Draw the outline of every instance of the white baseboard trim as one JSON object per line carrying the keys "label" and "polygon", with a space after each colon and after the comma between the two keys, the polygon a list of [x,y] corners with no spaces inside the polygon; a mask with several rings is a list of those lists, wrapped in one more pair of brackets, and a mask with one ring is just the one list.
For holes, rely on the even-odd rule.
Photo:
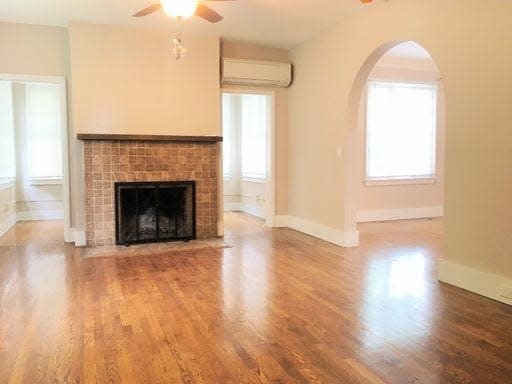
{"label": "white baseboard trim", "polygon": [[75,247],[82,247],[86,246],[86,235],[84,230],[81,230],[73,228],[69,228],[67,232],[65,242],[68,243],[74,243]]}
{"label": "white baseboard trim", "polygon": [[244,212],[257,217],[262,218],[265,216],[260,207],[255,206],[251,204],[239,202],[233,202],[231,203],[224,203],[224,212],[234,212],[239,211]]}
{"label": "white baseboard trim", "polygon": [[304,219],[295,216],[285,215],[280,215],[275,217],[275,227],[287,227],[309,235],[342,247],[357,247],[359,244],[359,232],[355,230],[348,232],[343,231]]}
{"label": "white baseboard trim", "polygon": [[260,218],[264,219],[265,215],[262,208],[257,206],[251,205],[253,204],[242,203],[241,207],[241,211]]}
{"label": "white baseboard trim", "polygon": [[[34,214],[34,212],[19,212],[10,214],[7,218],[0,222],[0,236],[4,235],[11,228],[19,221],[37,220],[41,220],[62,219],[62,211],[45,211],[40,214]],[[86,245],[86,240],[85,231],[72,228],[68,228],[66,232],[64,241],[67,243],[74,243],[78,247]]]}
{"label": "white baseboard trim", "polygon": [[402,208],[398,209],[376,210],[365,210],[357,212],[357,223],[383,221],[402,220],[411,219],[432,218],[444,216],[444,210],[443,206],[432,206],[430,207]]}
{"label": "white baseboard trim", "polygon": [[84,230],[74,229],[72,229],[73,236],[73,240],[75,245],[75,247],[85,247],[86,245],[86,235]]}
{"label": "white baseboard trim", "polygon": [[237,202],[224,202],[224,212],[232,212],[241,211],[241,203]]}
{"label": "white baseboard trim", "polygon": [[17,221],[45,220],[52,220],[63,219],[64,213],[63,215],[63,210],[44,210],[40,211],[23,211],[17,212]]}
{"label": "white baseboard trim", "polygon": [[5,218],[5,219],[0,222],[0,236],[4,235],[10,229],[16,224],[16,214],[12,213]]}
{"label": "white baseboard trim", "polygon": [[460,264],[445,260],[440,263],[439,270],[439,280],[441,281],[478,294],[501,302],[512,306],[512,280],[492,273],[485,272]]}

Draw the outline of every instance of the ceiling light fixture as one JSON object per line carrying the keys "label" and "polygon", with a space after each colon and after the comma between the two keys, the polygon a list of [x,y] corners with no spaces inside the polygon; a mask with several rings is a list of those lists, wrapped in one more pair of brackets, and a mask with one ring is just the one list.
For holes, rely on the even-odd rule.
{"label": "ceiling light fixture", "polygon": [[196,11],[198,4],[198,0],[161,0],[160,4],[161,4],[162,8],[166,14],[172,17],[180,19],[185,19],[190,17],[194,15]]}

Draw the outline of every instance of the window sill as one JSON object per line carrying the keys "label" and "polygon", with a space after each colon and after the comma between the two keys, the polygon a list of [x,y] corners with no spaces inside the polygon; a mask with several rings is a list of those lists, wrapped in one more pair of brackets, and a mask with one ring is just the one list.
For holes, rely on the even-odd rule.
{"label": "window sill", "polygon": [[60,178],[36,178],[34,179],[29,179],[27,180],[27,184],[33,186],[56,185],[62,185],[64,179]]}
{"label": "window sill", "polygon": [[15,179],[13,178],[6,178],[4,179],[0,179],[0,190],[3,190],[9,188],[14,187],[15,181]]}
{"label": "window sill", "polygon": [[392,179],[366,179],[364,182],[365,186],[383,186],[406,185],[418,185],[435,184],[438,180],[434,177],[427,177],[423,178],[414,178]]}
{"label": "window sill", "polygon": [[242,177],[242,182],[246,182],[260,184],[264,184],[266,183],[266,179],[264,178],[246,177]]}

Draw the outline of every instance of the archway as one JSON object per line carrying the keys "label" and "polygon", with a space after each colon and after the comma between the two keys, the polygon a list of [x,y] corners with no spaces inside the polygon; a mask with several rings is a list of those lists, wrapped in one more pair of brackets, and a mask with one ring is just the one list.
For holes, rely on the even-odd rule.
{"label": "archway", "polygon": [[[416,42],[403,40],[405,41],[393,41],[382,45],[373,51],[362,64],[353,82],[347,103],[346,126],[344,145],[344,158],[343,165],[345,178],[344,191],[344,232],[355,234],[354,238],[358,237],[357,225],[358,217],[357,211],[358,201],[361,192],[358,188],[361,182],[358,171],[362,161],[358,161],[360,148],[356,145],[360,139],[357,136],[363,98],[369,78],[379,62],[392,50],[402,47],[415,45],[424,50],[437,69],[437,77],[432,80],[437,86],[438,105],[442,105],[442,121],[438,119],[436,126],[443,127],[439,131],[443,136],[443,148],[444,146],[444,120],[445,98],[441,72],[435,60],[428,49]],[[437,172],[434,174],[444,173],[444,154],[436,164]],[[403,218],[420,218],[424,210],[418,210],[410,214],[413,216]],[[353,245],[358,245],[360,241],[356,240]],[[441,213],[443,204],[441,196]],[[439,160],[438,155],[433,155]],[[418,217],[411,217],[418,214]]]}

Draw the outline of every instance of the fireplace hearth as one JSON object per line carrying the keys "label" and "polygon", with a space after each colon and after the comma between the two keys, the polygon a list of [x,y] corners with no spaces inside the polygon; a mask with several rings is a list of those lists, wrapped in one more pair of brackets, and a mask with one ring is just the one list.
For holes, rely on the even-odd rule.
{"label": "fireplace hearth", "polygon": [[164,182],[118,182],[114,183],[115,191],[115,210],[116,244],[125,245],[140,243],[187,240],[196,239],[195,220],[195,181],[166,181]]}

